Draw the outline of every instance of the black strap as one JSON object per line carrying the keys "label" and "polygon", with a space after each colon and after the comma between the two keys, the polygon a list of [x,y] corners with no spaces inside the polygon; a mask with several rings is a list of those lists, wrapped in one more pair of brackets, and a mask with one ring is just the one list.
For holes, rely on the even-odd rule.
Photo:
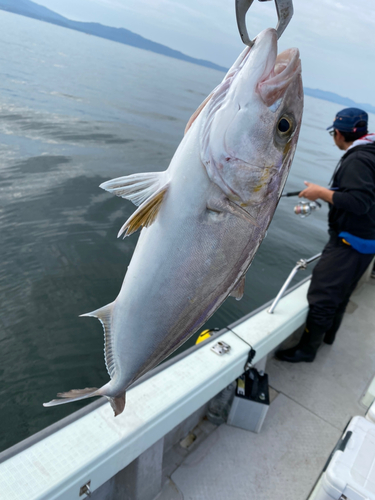
{"label": "black strap", "polygon": [[250,345],[250,349],[247,360],[244,367],[244,371],[246,372],[250,370],[252,366],[252,361],[254,358],[256,354],[256,352]]}

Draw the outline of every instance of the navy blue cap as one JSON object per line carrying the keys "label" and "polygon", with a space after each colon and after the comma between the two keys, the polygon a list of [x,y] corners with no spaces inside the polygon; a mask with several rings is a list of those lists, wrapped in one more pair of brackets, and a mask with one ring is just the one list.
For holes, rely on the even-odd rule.
{"label": "navy blue cap", "polygon": [[[347,132],[367,131],[368,115],[365,111],[357,108],[346,108],[338,112],[332,125],[327,128],[327,130],[336,129],[340,131]],[[358,127],[357,125],[361,122],[365,122],[365,124],[361,123],[362,126]]]}

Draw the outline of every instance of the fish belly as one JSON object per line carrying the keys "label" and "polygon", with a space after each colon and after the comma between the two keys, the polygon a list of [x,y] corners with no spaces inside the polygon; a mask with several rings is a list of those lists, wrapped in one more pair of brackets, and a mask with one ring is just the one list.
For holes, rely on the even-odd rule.
{"label": "fish belly", "polygon": [[265,228],[256,227],[241,219],[229,214],[207,211],[207,197],[222,196],[220,189],[209,181],[205,170],[199,160],[184,166],[184,175],[174,176],[168,195],[156,220],[150,227],[143,229],[115,305],[112,326],[113,344],[116,363],[116,372],[124,388],[147,371],[158,364],[189,338],[218,308],[247,269],[264,235]]}

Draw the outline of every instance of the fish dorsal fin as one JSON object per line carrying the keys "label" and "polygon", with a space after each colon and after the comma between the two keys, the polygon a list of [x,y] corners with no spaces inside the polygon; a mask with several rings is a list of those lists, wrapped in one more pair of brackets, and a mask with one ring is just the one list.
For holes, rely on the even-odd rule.
{"label": "fish dorsal fin", "polygon": [[125,223],[119,231],[118,236],[119,238],[124,233],[124,237],[128,236],[138,230],[141,226],[145,227],[149,227],[154,221],[159,211],[165,195],[168,189],[169,184],[166,184],[157,192],[143,203]]}
{"label": "fish dorsal fin", "polygon": [[104,331],[105,345],[104,350],[105,356],[105,360],[106,368],[112,380],[115,375],[115,362],[113,350],[113,338],[111,330],[112,322],[112,317],[114,302],[92,312],[80,315],[83,317],[97,317],[102,324]]}
{"label": "fish dorsal fin", "polygon": [[235,300],[241,300],[244,294],[245,286],[245,277],[244,277],[240,279],[240,280],[236,285],[229,295],[235,298],[237,299]]}
{"label": "fish dorsal fin", "polygon": [[154,194],[159,191],[162,186],[166,183],[166,177],[165,172],[152,172],[148,173],[140,173],[116,178],[105,182],[100,185],[101,188],[118,196],[130,200],[137,206],[141,205],[141,204]]}

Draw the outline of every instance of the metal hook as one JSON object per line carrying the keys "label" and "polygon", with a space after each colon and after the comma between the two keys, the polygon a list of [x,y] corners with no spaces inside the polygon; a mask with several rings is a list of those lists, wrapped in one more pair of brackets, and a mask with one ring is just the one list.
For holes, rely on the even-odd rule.
{"label": "metal hook", "polygon": [[[247,30],[246,23],[246,14],[254,0],[235,0],[235,6],[237,23],[242,42],[250,47],[253,47],[254,41],[250,40]],[[292,0],[275,0],[278,19],[278,23],[276,28],[278,39],[286,28],[290,21],[293,15],[293,5]],[[258,0],[261,1],[272,1],[270,0]]]}

